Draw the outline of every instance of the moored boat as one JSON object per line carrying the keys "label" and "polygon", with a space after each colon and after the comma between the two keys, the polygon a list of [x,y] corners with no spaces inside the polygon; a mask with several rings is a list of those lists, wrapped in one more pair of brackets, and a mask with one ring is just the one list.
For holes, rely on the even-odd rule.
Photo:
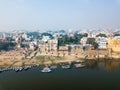
{"label": "moored boat", "polygon": [[50,66],[51,69],[54,69],[58,67],[55,65]]}
{"label": "moored boat", "polygon": [[81,68],[86,66],[80,63],[78,64],[74,64],[76,68]]}
{"label": "moored boat", "polygon": [[22,71],[23,67],[19,67],[19,71]]}
{"label": "moored boat", "polygon": [[51,72],[51,69],[48,67],[44,67],[46,68],[42,68],[44,69],[40,71],[43,72],[47,72],[45,73],[50,72]]}
{"label": "moored boat", "polygon": [[19,67],[15,67],[14,69],[17,73],[19,71]]}
{"label": "moored boat", "polygon": [[24,66],[24,70],[27,70],[31,68],[31,66]]}
{"label": "moored boat", "polygon": [[62,65],[62,68],[67,69],[71,68],[70,67],[70,65]]}
{"label": "moored boat", "polygon": [[13,70],[17,71],[15,72],[22,71],[23,68],[21,67],[14,67]]}

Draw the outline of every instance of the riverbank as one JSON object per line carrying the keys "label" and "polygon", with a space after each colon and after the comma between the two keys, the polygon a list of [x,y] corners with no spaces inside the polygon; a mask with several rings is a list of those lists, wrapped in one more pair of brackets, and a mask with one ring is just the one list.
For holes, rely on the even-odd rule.
{"label": "riverbank", "polygon": [[[6,58],[7,57],[7,59],[3,60],[5,59],[3,58],[3,59],[0,59],[0,68],[7,68],[19,66],[34,65],[41,64],[39,65],[48,64],[54,64],[63,63],[75,61],[82,60],[80,58],[72,57],[68,56],[70,57],[66,56],[67,57],[58,56],[49,56],[43,55],[39,55],[37,56],[32,59],[22,59],[22,57],[20,58],[20,56],[16,56],[19,57],[19,59],[14,58],[13,60],[12,58],[12,60],[8,58],[6,55],[5,58]],[[4,58],[4,56],[3,54],[3,56]]]}
{"label": "riverbank", "polygon": [[23,64],[25,65],[29,65],[38,64],[42,65],[51,64],[66,63],[72,62],[75,61],[77,62],[82,60],[82,61],[84,60],[79,58],[73,57],[68,57],[54,56],[45,56],[41,55],[43,56],[38,56],[34,59],[30,61],[27,61]]}
{"label": "riverbank", "polygon": [[[112,60],[112,59],[116,60],[120,60],[120,54],[116,54],[106,55],[106,50],[105,52],[101,51],[100,52],[99,50],[99,55],[96,55],[96,54],[98,51],[91,51],[87,53],[74,52],[68,53],[68,51],[64,52],[66,51],[62,52],[53,52],[52,54],[50,53],[39,53],[39,51],[35,57],[34,56],[33,58],[34,54],[30,54],[32,55],[28,57],[33,57],[32,59],[30,58],[23,58],[25,57],[24,54],[23,54],[19,51],[7,51],[9,52],[4,52],[0,53],[0,67],[9,67],[7,68],[12,67],[20,66],[29,65],[45,64],[54,64],[63,63],[76,61],[85,60]],[[88,56],[87,58],[85,57]]]}

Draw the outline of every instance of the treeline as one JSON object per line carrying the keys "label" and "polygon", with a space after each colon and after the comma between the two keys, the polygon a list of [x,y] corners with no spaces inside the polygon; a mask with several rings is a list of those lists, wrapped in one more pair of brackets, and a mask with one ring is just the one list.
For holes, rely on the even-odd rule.
{"label": "treeline", "polygon": [[100,33],[97,35],[95,36],[97,37],[107,37],[106,34]]}
{"label": "treeline", "polygon": [[15,43],[9,42],[0,42],[0,50],[4,50],[7,51],[14,48],[16,45]]}
{"label": "treeline", "polygon": [[67,44],[80,44],[80,41],[82,37],[87,37],[89,35],[87,33],[81,34],[79,34],[75,33],[74,36],[70,37],[72,36],[65,35],[58,39],[58,46],[65,46]]}

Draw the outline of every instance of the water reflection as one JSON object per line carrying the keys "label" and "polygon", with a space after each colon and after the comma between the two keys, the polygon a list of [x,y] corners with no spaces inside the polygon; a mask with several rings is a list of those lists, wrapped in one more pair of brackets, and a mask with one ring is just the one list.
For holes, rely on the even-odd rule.
{"label": "water reflection", "polygon": [[117,60],[105,60],[99,61],[95,60],[97,61],[93,60],[90,60],[86,61],[86,63],[87,67],[92,69],[103,70],[109,72],[114,71],[118,71],[119,69],[120,61],[119,60],[115,61]]}

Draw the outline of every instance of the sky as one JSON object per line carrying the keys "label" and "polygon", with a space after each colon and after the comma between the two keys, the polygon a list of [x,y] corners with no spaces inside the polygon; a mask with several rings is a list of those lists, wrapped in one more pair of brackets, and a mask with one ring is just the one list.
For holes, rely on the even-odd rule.
{"label": "sky", "polygon": [[0,0],[0,31],[4,31],[21,30],[42,30],[40,31],[49,30],[54,30],[67,29],[78,30],[84,28],[90,29],[91,28],[119,28],[120,26],[120,0]]}

